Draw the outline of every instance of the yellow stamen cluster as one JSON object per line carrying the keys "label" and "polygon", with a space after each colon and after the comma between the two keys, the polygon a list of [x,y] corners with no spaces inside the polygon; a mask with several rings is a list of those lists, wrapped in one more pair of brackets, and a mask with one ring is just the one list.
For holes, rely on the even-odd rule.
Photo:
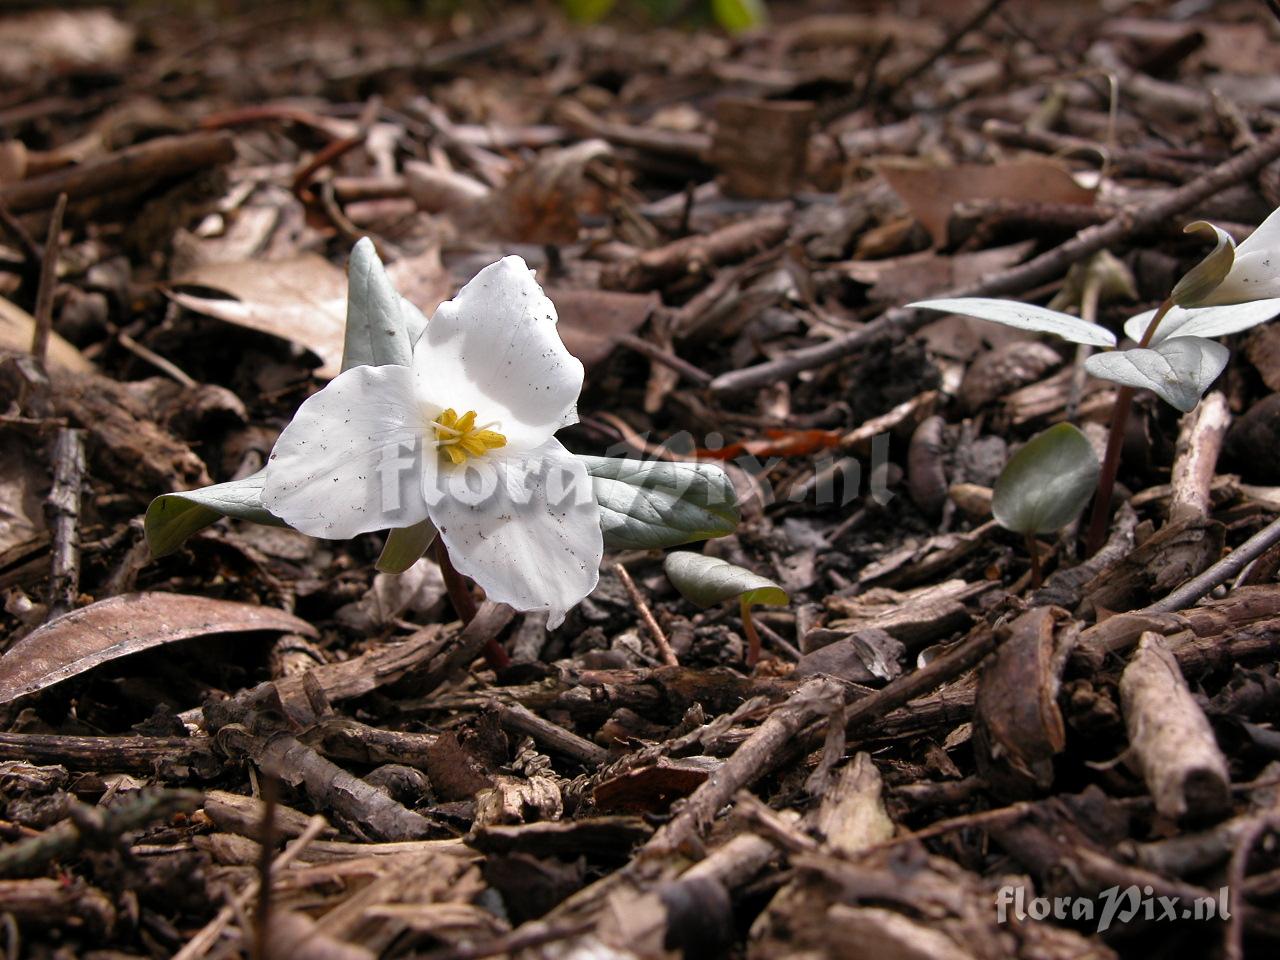
{"label": "yellow stamen cluster", "polygon": [[507,442],[504,435],[488,428],[496,424],[488,424],[476,427],[477,412],[470,410],[460,417],[453,408],[447,408],[431,423],[435,429],[438,447],[447,454],[455,465],[463,463],[469,455],[478,457],[484,455],[488,450],[502,448]]}

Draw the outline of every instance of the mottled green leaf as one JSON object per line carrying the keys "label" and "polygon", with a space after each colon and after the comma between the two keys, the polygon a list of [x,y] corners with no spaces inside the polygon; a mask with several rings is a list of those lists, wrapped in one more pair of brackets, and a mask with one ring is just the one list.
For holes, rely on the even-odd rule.
{"label": "mottled green leaf", "polygon": [[686,599],[702,607],[708,607],[729,599],[743,599],[746,604],[784,605],[789,602],[789,595],[774,582],[749,570],[721,559],[687,551],[674,551],[664,559],[664,569],[669,580]]}
{"label": "mottled green leaf", "polygon": [[732,484],[725,472],[715,465],[582,456],[593,482],[606,549],[667,547],[727,535],[736,529],[740,517]]}
{"label": "mottled green leaf", "polygon": [[1090,443],[1081,431],[1071,424],[1061,423],[1043,432],[1031,440],[1009,460],[996,483],[993,494],[992,511],[997,522],[1006,529],[1023,534],[1049,533],[1059,530],[1077,517],[1087,504],[1097,484],[1099,472],[1099,462]]}
{"label": "mottled green leaf", "polygon": [[154,498],[145,515],[144,528],[153,558],[163,557],[176,551],[189,536],[226,516],[274,526],[287,526],[262,506],[261,497],[266,471],[260,471],[248,477],[195,490],[165,494]]}

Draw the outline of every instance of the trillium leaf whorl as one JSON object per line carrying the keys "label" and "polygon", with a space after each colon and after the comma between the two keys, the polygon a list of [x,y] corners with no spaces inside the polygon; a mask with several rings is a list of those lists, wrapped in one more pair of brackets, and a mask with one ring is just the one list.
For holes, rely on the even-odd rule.
{"label": "trillium leaf whorl", "polygon": [[1140,348],[1096,354],[1086,359],[1084,368],[1093,376],[1131,387],[1149,389],[1180,411],[1187,412],[1195,407],[1204,393],[1226,366],[1230,355],[1228,349],[1214,341],[1199,337],[1179,336],[1165,340],[1152,349]]}

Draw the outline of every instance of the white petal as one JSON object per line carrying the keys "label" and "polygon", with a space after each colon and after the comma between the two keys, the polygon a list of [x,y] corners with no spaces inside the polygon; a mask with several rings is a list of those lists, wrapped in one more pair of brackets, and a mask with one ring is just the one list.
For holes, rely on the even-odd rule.
{"label": "white petal", "polygon": [[[1193,336],[1210,338],[1234,334],[1268,321],[1280,313],[1280,297],[1243,303],[1186,310],[1174,306],[1162,321],[1150,345],[1154,346],[1172,337]],[[1150,310],[1129,319],[1125,324],[1125,334],[1135,342],[1139,342],[1155,311]]]}
{"label": "white petal", "polygon": [[1131,387],[1149,389],[1183,413],[1194,408],[1203,394],[1226,366],[1229,356],[1228,348],[1211,340],[1180,336],[1164,341],[1153,349],[1139,348],[1095,354],[1085,360],[1085,369],[1094,376]]}
{"label": "white petal", "polygon": [[1251,235],[1237,246],[1237,258],[1250,254],[1273,250],[1280,250],[1280,208],[1276,209],[1255,229]]}
{"label": "white petal", "polygon": [[930,309],[961,314],[1021,329],[1052,334],[1072,342],[1107,347],[1116,345],[1115,336],[1106,328],[1071,315],[1039,306],[1008,300],[988,298],[944,298],[910,303],[909,307]]}
{"label": "white petal", "polygon": [[513,449],[531,449],[550,437],[557,429],[577,421],[576,405],[584,377],[583,365],[566,350],[556,328],[557,314],[521,257],[511,256],[484,268],[450,301],[440,304],[415,348],[414,361],[423,395],[443,408],[451,407],[461,414],[474,409],[480,422],[500,421],[494,429],[504,434]]}
{"label": "white petal", "polygon": [[416,396],[413,369],[400,365],[361,366],[345,371],[303,403],[277,441],[268,464],[262,498],[264,506],[293,527],[312,536],[343,539],[374,530],[411,526],[428,517],[423,488],[423,470],[433,473],[438,455],[433,447],[424,459],[419,450],[425,420],[422,408]]}
{"label": "white petal", "polygon": [[[431,505],[431,516],[457,570],[475,580],[492,600],[504,602],[520,610],[547,609],[550,628],[560,625],[567,611],[589,594],[597,584],[603,543],[597,507],[584,463],[552,438],[526,454],[470,458],[463,469],[440,472],[441,499]],[[464,474],[475,484],[468,493],[458,486]]]}
{"label": "white petal", "polygon": [[1203,301],[1203,306],[1239,304],[1264,299],[1280,297],[1280,250],[1259,249],[1246,255],[1238,255],[1231,270],[1210,296]]}

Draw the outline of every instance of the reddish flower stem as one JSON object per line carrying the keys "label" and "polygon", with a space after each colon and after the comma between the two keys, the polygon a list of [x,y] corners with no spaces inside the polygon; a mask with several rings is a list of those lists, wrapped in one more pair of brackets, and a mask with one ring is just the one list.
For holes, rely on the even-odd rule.
{"label": "reddish flower stem", "polygon": [[1026,533],[1025,538],[1026,547],[1029,553],[1030,561],[1031,585],[1032,589],[1038,589],[1043,585],[1042,570],[1038,546],[1034,533]]}
{"label": "reddish flower stem", "polygon": [[[1133,388],[1122,385],[1117,392],[1111,419],[1105,456],[1101,467],[1085,544],[1085,555],[1090,556],[1097,552],[1105,541],[1110,517],[1110,505],[1119,468],[1124,439],[1133,397],[1135,392]],[[1167,313],[1174,305],[1171,300],[1165,300],[1157,310],[1138,345],[1145,348],[1149,345],[1159,324]]]}
{"label": "reddish flower stem", "polygon": [[752,669],[758,663],[761,651],[761,639],[753,621],[750,607],[745,594],[740,601],[740,611],[743,629],[748,641],[748,649],[746,655],[746,665]]}
{"label": "reddish flower stem", "polygon": [[[442,539],[438,535],[434,545],[434,554],[445,584],[448,595],[456,613],[465,628],[477,615],[477,604],[466,579],[454,568]],[[493,670],[500,670],[509,666],[511,662],[510,657],[494,636],[487,641],[483,654],[486,661]]]}

